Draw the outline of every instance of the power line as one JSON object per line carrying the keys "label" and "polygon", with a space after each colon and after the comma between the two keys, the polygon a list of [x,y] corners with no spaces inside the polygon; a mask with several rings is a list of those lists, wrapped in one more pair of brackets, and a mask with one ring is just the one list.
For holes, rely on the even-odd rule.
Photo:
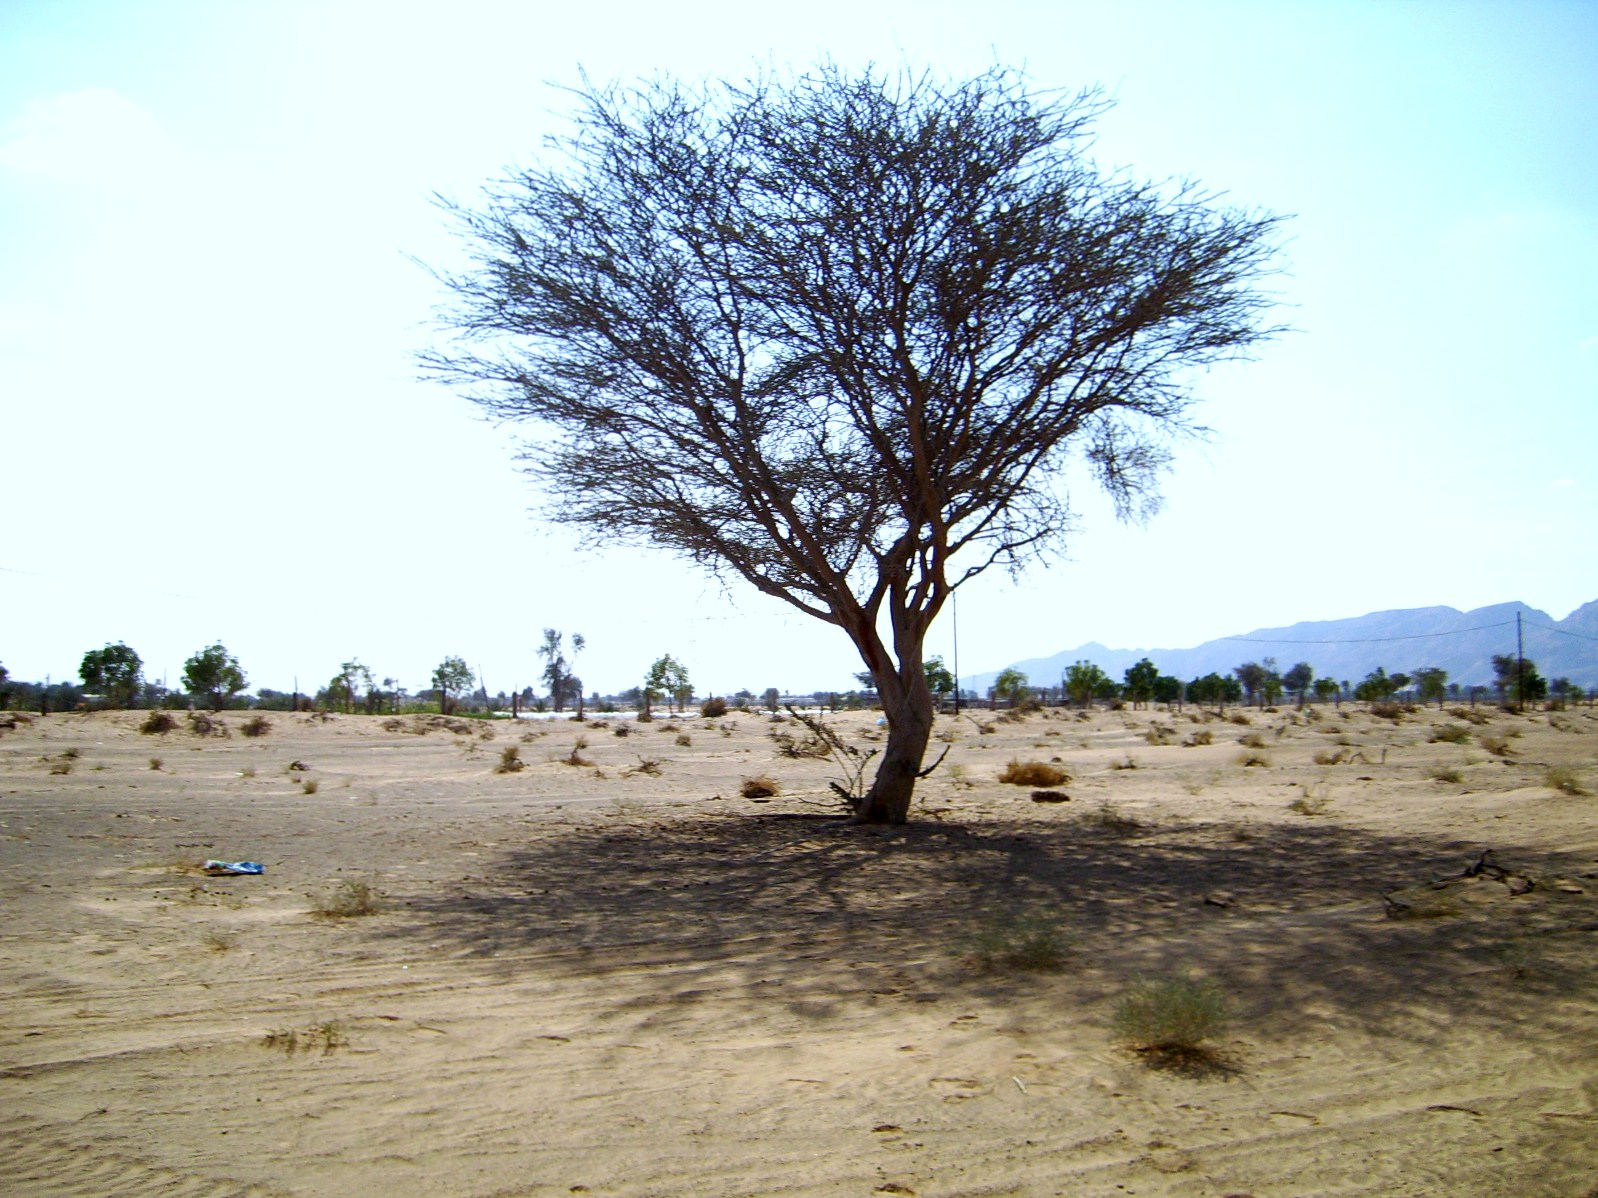
{"label": "power line", "polygon": [[1501,623],[1423,634],[1411,634],[1399,636],[1375,638],[1302,640],[1233,636],[1221,637],[1216,639],[1273,645],[1298,644],[1358,644],[1381,643],[1452,636],[1473,632],[1508,627],[1512,622],[1506,621]]}
{"label": "power line", "polygon": [[1526,626],[1557,634],[1575,638],[1598,642],[1598,637],[1557,628],[1549,625],[1539,625],[1534,623]]}

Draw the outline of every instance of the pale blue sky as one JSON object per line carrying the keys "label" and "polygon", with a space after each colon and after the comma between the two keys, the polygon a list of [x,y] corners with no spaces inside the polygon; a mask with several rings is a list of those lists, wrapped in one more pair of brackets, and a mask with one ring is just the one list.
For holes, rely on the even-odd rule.
{"label": "pale blue sky", "polygon": [[[874,3],[610,5],[0,0],[0,434],[7,506],[0,530],[0,658],[18,678],[72,675],[84,650],[122,639],[174,679],[189,652],[221,638],[259,686],[317,685],[351,655],[417,689],[443,655],[464,655],[496,690],[533,681],[538,630],[548,624],[589,637],[579,671],[600,690],[628,687],[661,651],[684,658],[701,690],[842,688],[858,665],[843,636],[740,587],[727,594],[671,559],[634,553],[585,556],[523,514],[533,498],[512,464],[511,438],[441,386],[416,380],[410,353],[427,343],[437,287],[407,256],[448,267],[459,253],[429,195],[466,199],[507,165],[532,161],[568,104],[550,84],[651,74],[742,76],[756,63],[803,66],[823,55],[966,74],[996,62],[1025,67],[1040,88],[1101,83],[1119,103],[1100,123],[1099,160],[1152,177],[1191,175],[1241,204],[1294,214],[1281,289],[1296,333],[1197,383],[1212,441],[1180,450],[1162,514],[1146,527],[1123,527],[1089,494],[1069,557],[1014,584],[995,574],[960,600],[960,665],[968,674],[1073,645],[1182,646],[1255,627],[1438,603],[1464,608],[1519,598],[1558,617],[1597,595],[1598,497],[1598,3]],[[929,648],[951,652],[946,621]]]}

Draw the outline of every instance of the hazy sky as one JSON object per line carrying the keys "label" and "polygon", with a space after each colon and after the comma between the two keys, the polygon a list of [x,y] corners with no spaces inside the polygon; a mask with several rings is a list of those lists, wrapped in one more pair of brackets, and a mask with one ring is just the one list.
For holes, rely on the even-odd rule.
{"label": "hazy sky", "polygon": [[[1211,440],[1180,449],[1163,513],[1145,527],[1120,525],[1092,494],[1075,496],[1083,525],[1066,558],[1014,582],[996,573],[961,596],[958,663],[967,674],[1093,640],[1120,647],[1175,647],[1264,626],[1436,603],[1466,608],[1518,598],[1560,617],[1598,594],[1598,2],[1038,3],[573,4],[330,0],[0,0],[0,660],[20,679],[73,676],[84,650],[122,639],[174,682],[187,655],[220,638],[258,686],[314,688],[352,656],[417,690],[445,654],[479,665],[491,690],[531,684],[542,626],[586,635],[579,671],[594,689],[621,690],[669,650],[705,690],[844,688],[859,665],[845,637],[737,584],[728,591],[669,557],[627,551],[588,555],[528,517],[529,483],[514,469],[515,430],[485,424],[458,394],[418,378],[411,354],[430,342],[439,288],[412,258],[449,268],[462,254],[430,196],[471,200],[485,181],[536,157],[571,105],[553,85],[651,75],[744,76],[756,65],[903,63],[961,76],[997,63],[1023,67],[1040,88],[1103,84],[1118,104],[1099,124],[1098,160],[1156,178],[1191,175],[1240,204],[1293,214],[1281,292],[1295,333],[1195,382]],[[928,650],[952,654],[947,616]]]}

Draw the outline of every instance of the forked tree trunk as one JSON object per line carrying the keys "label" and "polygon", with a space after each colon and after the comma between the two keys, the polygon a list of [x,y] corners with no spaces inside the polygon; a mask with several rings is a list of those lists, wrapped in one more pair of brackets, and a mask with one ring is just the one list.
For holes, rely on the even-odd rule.
{"label": "forked tree trunk", "polygon": [[902,685],[896,675],[879,688],[888,729],[888,737],[873,784],[856,809],[855,822],[873,824],[903,824],[907,822],[909,809],[930,737],[935,713],[931,693],[926,683],[918,660],[909,687]]}

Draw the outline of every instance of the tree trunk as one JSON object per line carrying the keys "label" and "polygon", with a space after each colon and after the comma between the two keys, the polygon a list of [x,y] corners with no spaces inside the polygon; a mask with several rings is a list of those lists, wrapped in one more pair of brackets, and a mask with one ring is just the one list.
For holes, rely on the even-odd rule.
{"label": "tree trunk", "polygon": [[855,823],[902,825],[907,822],[908,812],[931,732],[934,715],[930,691],[924,686],[910,688],[895,701],[884,700],[884,712],[888,725],[888,738],[875,779],[857,809]]}

